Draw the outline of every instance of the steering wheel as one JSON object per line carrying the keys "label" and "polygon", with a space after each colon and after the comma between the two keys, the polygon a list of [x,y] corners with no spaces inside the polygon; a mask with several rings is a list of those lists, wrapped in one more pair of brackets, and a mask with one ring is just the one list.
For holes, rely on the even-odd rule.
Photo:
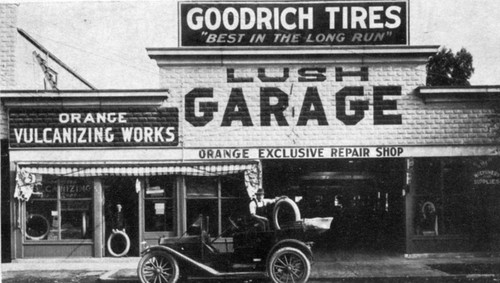
{"label": "steering wheel", "polygon": [[239,227],[234,221],[231,217],[228,217],[228,219],[232,227],[232,228],[237,229],[239,229]]}

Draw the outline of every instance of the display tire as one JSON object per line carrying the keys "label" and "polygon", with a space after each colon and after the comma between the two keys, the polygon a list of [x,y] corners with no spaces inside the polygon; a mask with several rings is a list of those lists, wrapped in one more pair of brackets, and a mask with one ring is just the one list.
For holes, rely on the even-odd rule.
{"label": "display tire", "polygon": [[139,278],[142,283],[176,283],[179,279],[179,269],[177,261],[173,256],[165,252],[161,251],[152,251],[145,254],[140,260],[138,266],[137,273]]}
{"label": "display tire", "polygon": [[[110,254],[115,257],[120,257],[124,256],[129,252],[130,246],[130,240],[129,236],[123,231],[119,230],[111,233],[108,239],[107,244],[107,249],[109,253]],[[113,239],[118,236],[122,236],[124,238],[125,242],[125,246],[124,250],[120,253],[114,251],[112,247]]]}
{"label": "display tire", "polygon": [[82,221],[81,230],[82,238],[85,238],[87,231],[87,216],[86,212],[82,212],[82,216],[81,223]]}
{"label": "display tire", "polygon": [[30,220],[34,218],[38,218],[41,219],[44,224],[45,224],[46,228],[45,232],[38,236],[30,235],[28,233],[28,228],[26,227],[26,234],[25,232],[26,238],[27,238],[31,240],[41,240],[43,239],[49,234],[50,230],[50,224],[47,218],[40,214],[31,214],[27,216],[26,226],[29,226],[28,225],[28,220]]}
{"label": "display tire", "polygon": [[273,210],[272,217],[273,224],[276,230],[280,230],[281,228],[278,217],[280,212],[280,211],[284,205],[287,205],[292,208],[294,215],[294,221],[298,221],[302,218],[301,217],[300,211],[297,205],[294,201],[287,197],[279,200],[276,203]]}
{"label": "display tire", "polygon": [[267,267],[269,277],[273,283],[288,283],[286,282],[305,283],[309,279],[311,271],[311,263],[308,257],[299,249],[292,247],[283,247],[274,252],[270,258]]}

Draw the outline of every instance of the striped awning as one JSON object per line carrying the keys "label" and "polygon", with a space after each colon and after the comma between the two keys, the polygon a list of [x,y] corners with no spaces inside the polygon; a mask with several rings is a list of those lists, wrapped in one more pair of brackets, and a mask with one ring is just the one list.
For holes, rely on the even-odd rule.
{"label": "striped awning", "polygon": [[234,174],[256,169],[257,163],[249,164],[218,164],[196,165],[186,165],[182,164],[168,165],[127,166],[119,165],[100,166],[82,165],[58,165],[19,165],[20,169],[35,174],[50,175],[72,177],[84,177],[107,176],[145,176],[168,175],[208,176],[216,176]]}
{"label": "striped awning", "polygon": [[[18,164],[18,176],[24,176],[49,175],[65,177],[87,177],[110,176],[132,176],[137,177],[146,176],[169,175],[202,176],[220,176],[232,174],[243,173],[244,175],[247,192],[250,198],[254,196],[256,192],[261,186],[261,179],[262,179],[260,162],[242,163],[228,163],[220,164],[216,163],[206,164],[151,164],[147,165],[127,164],[114,165],[104,164],[93,165],[91,164]],[[33,188],[32,182],[25,187],[25,182],[21,182],[24,178],[18,178],[20,181],[16,185],[16,195],[21,199],[29,199],[30,192]],[[26,190],[28,194],[23,193]]]}

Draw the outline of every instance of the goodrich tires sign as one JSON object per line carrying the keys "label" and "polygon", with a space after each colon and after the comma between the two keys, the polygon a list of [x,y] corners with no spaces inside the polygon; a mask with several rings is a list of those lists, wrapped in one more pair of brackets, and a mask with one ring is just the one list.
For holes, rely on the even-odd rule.
{"label": "goodrich tires sign", "polygon": [[408,1],[333,1],[329,2],[257,2],[252,4],[233,2],[194,2],[179,3],[180,35],[180,45],[185,47],[192,46],[255,46],[314,45],[348,46],[365,45],[408,45]]}

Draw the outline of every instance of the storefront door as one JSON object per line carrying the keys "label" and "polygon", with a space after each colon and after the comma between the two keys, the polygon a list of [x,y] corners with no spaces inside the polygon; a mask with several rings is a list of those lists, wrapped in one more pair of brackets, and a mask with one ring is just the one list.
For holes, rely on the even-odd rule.
{"label": "storefront door", "polygon": [[[136,178],[132,177],[108,177],[103,178],[104,200],[104,236],[105,256],[139,256],[139,221],[138,214],[138,194],[135,189]],[[122,231],[129,238],[128,251],[124,253],[127,245],[125,237],[120,231]],[[113,236],[111,242],[109,239]]]}

